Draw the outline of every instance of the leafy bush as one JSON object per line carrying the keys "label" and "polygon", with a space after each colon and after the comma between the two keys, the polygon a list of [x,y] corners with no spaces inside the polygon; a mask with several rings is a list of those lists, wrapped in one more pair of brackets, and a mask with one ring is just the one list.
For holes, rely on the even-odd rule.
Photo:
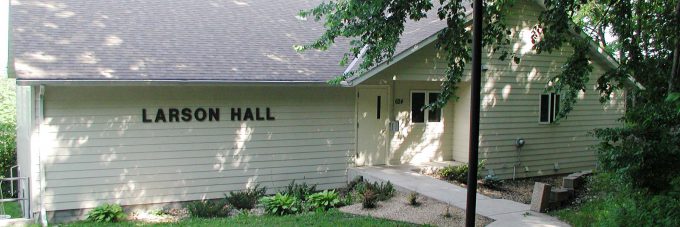
{"label": "leafy bush", "polygon": [[453,180],[459,182],[464,183],[467,181],[468,171],[469,173],[468,165],[458,165],[456,166],[448,166],[441,169],[439,173],[440,176],[448,180]]}
{"label": "leafy bush", "polygon": [[554,212],[561,219],[565,220],[574,226],[680,226],[680,177],[677,177],[675,181],[671,183],[675,188],[673,193],[669,193],[658,195],[652,195],[637,190],[633,187],[623,185],[617,181],[618,176],[613,176],[606,174],[598,174],[592,183],[585,185],[589,190],[584,203],[580,203],[575,207]]}
{"label": "leafy bush", "polygon": [[619,178],[614,180],[631,185],[638,189],[648,190],[651,194],[661,194],[667,192],[671,189],[670,183],[675,177],[680,175],[680,168],[676,168],[680,160],[680,114],[675,107],[665,102],[660,103],[645,103],[627,111],[622,119],[625,123],[623,128],[594,129],[594,135],[601,141],[597,147],[602,170],[613,174]]}
{"label": "leafy bush", "polygon": [[316,185],[308,185],[305,181],[301,184],[296,184],[294,179],[282,192],[284,194],[290,195],[295,197],[299,199],[301,201],[306,201],[306,197],[311,194],[316,192]]}
{"label": "leafy bush", "polygon": [[307,199],[307,203],[309,204],[311,209],[316,209],[327,210],[336,207],[341,204],[340,200],[339,195],[336,191],[332,190],[332,191],[325,190],[322,192],[320,192],[309,195]]}
{"label": "leafy bush", "polygon": [[413,206],[417,206],[421,203],[417,201],[418,196],[418,193],[416,192],[412,192],[407,195],[407,201],[409,205]]}
{"label": "leafy bush", "polygon": [[374,208],[377,206],[378,198],[377,194],[371,189],[367,189],[363,191],[362,202],[362,207],[366,209],[370,208]]}
{"label": "leafy bush", "polygon": [[266,191],[266,187],[260,187],[258,184],[251,188],[247,188],[246,190],[234,192],[233,190],[229,195],[225,194],[225,198],[229,204],[238,209],[250,209],[254,208],[257,203],[258,199],[265,195]]}
{"label": "leafy bush", "polygon": [[14,123],[16,118],[16,82],[14,79],[10,79],[0,78],[0,123]]}
{"label": "leafy bush", "polygon": [[[4,123],[0,122],[0,177],[9,177],[10,173],[9,172],[12,166],[16,165],[16,128],[14,123]],[[16,195],[11,195],[9,186],[8,182],[3,182],[2,193],[5,198],[12,197]]]}
{"label": "leafy bush", "polygon": [[500,188],[503,184],[504,183],[501,179],[494,175],[486,175],[482,180],[482,185],[488,188],[492,189],[496,189]]}
{"label": "leafy bush", "polygon": [[126,218],[126,216],[121,206],[117,204],[110,204],[107,203],[100,205],[88,212],[87,216],[87,220],[93,222],[117,222],[122,220]]}
{"label": "leafy bush", "polygon": [[[460,183],[467,183],[468,174],[469,172],[469,168],[467,164],[463,164],[461,165],[453,166],[449,166],[442,168],[439,172],[439,176],[448,180],[451,180],[456,181]],[[478,166],[478,170],[477,179],[481,179],[480,174],[481,170],[484,168],[485,164],[485,160],[483,160],[479,162]]]}
{"label": "leafy bush", "polygon": [[373,183],[371,187],[377,195],[377,199],[380,201],[384,201],[389,199],[393,197],[394,196],[395,190],[393,185],[389,180],[387,183],[379,182],[381,183],[375,182]]}
{"label": "leafy bush", "polygon": [[365,182],[360,182],[355,184],[353,190],[358,197],[363,197],[366,191],[370,190],[377,200],[382,201],[388,200],[394,196],[395,190],[393,185],[390,181],[386,182],[388,183],[378,182],[371,183],[363,181]]}
{"label": "leafy bush", "polygon": [[276,215],[280,215],[280,216],[284,215],[293,214],[301,212],[301,204],[300,200],[296,197],[286,194],[277,193],[276,195],[264,197],[260,199],[260,203],[263,204],[266,213]]}
{"label": "leafy bush", "polygon": [[200,217],[204,218],[221,217],[228,216],[230,210],[226,201],[224,200],[207,200],[203,201],[194,201],[186,205],[189,212],[192,217]]}

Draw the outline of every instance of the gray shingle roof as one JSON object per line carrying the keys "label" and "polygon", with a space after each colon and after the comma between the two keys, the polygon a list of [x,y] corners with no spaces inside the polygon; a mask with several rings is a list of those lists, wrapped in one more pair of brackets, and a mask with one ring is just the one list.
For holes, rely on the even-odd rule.
{"label": "gray shingle roof", "polygon": [[[304,53],[296,53],[291,46],[311,42],[323,32],[323,26],[311,20],[301,20],[296,17],[299,10],[312,8],[321,1],[213,0],[191,1],[147,0],[99,0],[95,1],[73,0],[13,0],[11,4],[12,43],[16,73],[18,80],[201,80],[240,81],[272,81],[323,82],[342,73],[345,68],[337,64],[348,47],[345,41],[326,51],[308,51]],[[440,30],[445,25],[434,16],[408,25],[399,47],[402,51]]]}

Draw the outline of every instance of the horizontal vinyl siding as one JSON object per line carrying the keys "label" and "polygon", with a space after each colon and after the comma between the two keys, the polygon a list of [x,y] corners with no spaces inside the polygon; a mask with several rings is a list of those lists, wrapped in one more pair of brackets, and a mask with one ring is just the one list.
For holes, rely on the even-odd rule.
{"label": "horizontal vinyl siding", "polygon": [[[536,54],[532,51],[525,51],[529,44],[530,27],[538,23],[537,18],[541,8],[527,1],[517,4],[507,20],[515,38],[511,46],[520,52],[521,63],[517,64],[511,61],[498,61],[493,54],[487,61],[489,68],[482,80],[482,107],[480,127],[480,158],[486,159],[486,169],[493,169],[495,174],[503,178],[511,178],[513,174],[513,164],[520,162],[516,170],[516,177],[523,177],[564,173],[594,168],[596,160],[595,151],[590,147],[598,141],[587,133],[593,129],[616,126],[620,124],[617,119],[621,117],[624,106],[624,102],[621,94],[617,94],[612,101],[604,104],[599,103],[599,94],[595,89],[596,79],[606,71],[598,62],[594,62],[594,69],[588,84],[587,92],[581,94],[579,100],[566,119],[562,119],[559,123],[547,125],[538,123],[539,107],[539,95],[545,91],[549,78],[559,74],[564,63],[574,50],[568,46],[550,53]],[[514,144],[515,139],[522,137],[527,141],[519,153]],[[555,163],[559,165],[559,170],[554,170]]]}
{"label": "horizontal vinyl siding", "polygon": [[[354,102],[352,89],[320,87],[247,87],[225,86],[191,87],[161,86],[157,87],[48,87],[45,97],[45,122],[41,128],[44,142],[42,152],[46,170],[45,202],[47,210],[57,210],[91,208],[105,202],[111,202],[129,205],[171,202],[223,197],[225,193],[258,183],[269,188],[270,193],[278,191],[293,180],[319,184],[320,189],[344,186],[346,179],[346,169],[355,149]],[[147,109],[147,116],[153,119],[158,108],[182,108],[220,108],[220,121],[148,123],[142,123],[142,108]],[[231,121],[230,112],[232,108],[270,108],[275,121]]]}

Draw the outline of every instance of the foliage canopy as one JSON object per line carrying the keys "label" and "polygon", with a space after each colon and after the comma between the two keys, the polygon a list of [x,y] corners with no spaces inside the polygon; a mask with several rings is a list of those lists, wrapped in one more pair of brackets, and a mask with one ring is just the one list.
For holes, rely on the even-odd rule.
{"label": "foliage canopy", "polygon": [[[563,66],[563,71],[550,79],[548,90],[561,93],[563,106],[558,114],[560,119],[566,117],[576,103],[579,92],[586,92],[586,85],[593,68],[590,54],[604,49],[614,63],[614,68],[599,76],[597,83],[602,102],[607,101],[613,92],[625,90],[629,94],[626,114],[622,119],[625,127],[595,130],[594,134],[601,142],[599,149],[604,171],[617,172],[623,181],[654,192],[660,192],[668,189],[671,178],[680,175],[678,168],[671,168],[672,164],[680,161],[679,111],[674,111],[672,102],[678,103],[678,78],[680,26],[680,3],[676,0],[543,0],[544,10],[539,17],[539,24],[533,27],[534,50],[538,53],[555,51],[568,44],[575,50]],[[430,10],[435,10],[439,19],[446,21],[446,27],[438,33],[436,47],[445,54],[448,67],[442,87],[442,92],[435,106],[440,107],[450,100],[463,76],[463,69],[470,60],[471,49],[469,42],[471,35],[468,13],[473,6],[466,0],[377,0],[373,1],[351,0],[341,0],[323,3],[313,9],[301,12],[301,16],[310,16],[317,20],[323,21],[326,29],[319,39],[298,49],[326,49],[338,38],[349,38],[351,47],[341,63],[346,63],[350,57],[362,59],[359,69],[338,77],[332,82],[339,82],[353,75],[360,75],[368,69],[392,58],[407,20],[417,21],[427,17]],[[483,44],[489,51],[500,51],[501,60],[510,57],[517,61],[521,60],[507,48],[511,33],[506,24],[506,16],[516,0],[485,0],[483,5],[484,15]]]}

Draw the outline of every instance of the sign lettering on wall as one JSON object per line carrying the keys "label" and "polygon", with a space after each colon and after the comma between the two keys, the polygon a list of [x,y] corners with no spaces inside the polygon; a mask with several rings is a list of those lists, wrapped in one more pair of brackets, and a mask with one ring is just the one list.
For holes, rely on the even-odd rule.
{"label": "sign lettering on wall", "polygon": [[[154,123],[177,122],[189,122],[193,121],[204,122],[206,121],[211,122],[218,122],[222,119],[221,116],[220,108],[204,108],[200,107],[195,109],[189,108],[158,108],[155,112],[151,112],[144,108],[142,110],[142,117],[143,123]],[[272,115],[269,107],[263,109],[259,108],[231,108],[228,119],[232,121],[274,121],[275,117]]]}

